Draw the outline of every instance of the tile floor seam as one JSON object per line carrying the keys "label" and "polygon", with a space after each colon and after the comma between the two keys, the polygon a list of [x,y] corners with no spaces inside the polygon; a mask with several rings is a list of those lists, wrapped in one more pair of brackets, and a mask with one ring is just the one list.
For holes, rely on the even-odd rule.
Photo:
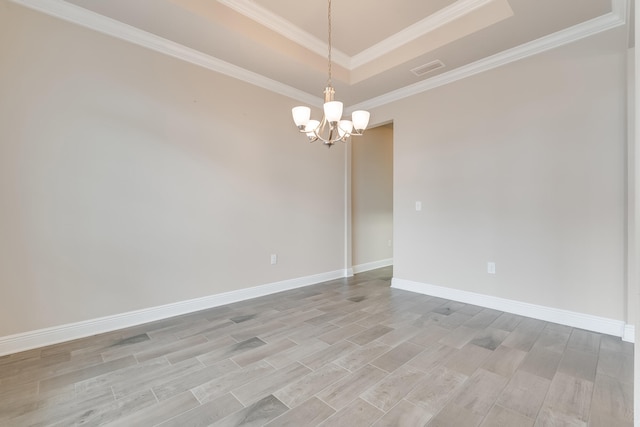
{"label": "tile floor seam", "polygon": [[[485,423],[506,417],[514,420],[524,417],[539,422],[557,417],[568,420],[593,422],[610,418],[624,424],[633,412],[628,403],[633,390],[626,379],[633,376],[633,348],[620,342],[617,338],[440,298],[420,296],[388,287],[390,269],[382,269],[349,279],[338,279],[307,288],[210,309],[203,312],[132,327],[127,330],[61,344],[2,361],[4,366],[19,367],[32,374],[21,377],[12,374],[0,387],[5,394],[11,390],[24,390],[20,403],[53,402],[67,395],[90,408],[91,403],[78,385],[83,381],[93,380],[109,387],[101,401],[118,402],[116,385],[102,377],[121,370],[142,365],[141,359],[162,361],[157,381],[149,377],[150,393],[145,398],[155,409],[140,414],[157,414],[153,424],[177,425],[178,420],[208,420],[207,409],[195,392],[201,381],[214,382],[230,371],[243,372],[244,368],[234,358],[249,353],[242,352],[208,366],[200,354],[181,362],[182,350],[222,339],[231,346],[250,336],[271,345],[287,338],[292,344],[285,350],[274,346],[272,355],[265,350],[260,371],[277,372],[295,363],[303,370],[284,382],[275,378],[260,384],[276,398],[283,413],[268,421],[262,405],[254,407],[268,423],[290,414],[297,420],[312,408],[324,408],[322,423],[330,416],[335,423],[354,416],[357,407],[364,411],[369,423],[398,421],[399,411],[414,409],[415,419],[446,423],[458,417]],[[221,388],[212,384],[208,394],[214,396],[217,389],[227,396],[218,403],[233,401],[234,413],[252,406],[237,399],[237,389],[259,378],[238,382],[230,377]],[[166,400],[161,402],[154,387],[172,387],[179,383],[188,388],[188,393],[175,402],[177,414],[164,410]],[[474,339],[483,339],[485,346],[456,349],[437,342],[458,330],[449,340],[459,342],[466,330],[459,327],[468,328]],[[459,414],[455,401],[473,386],[459,402],[469,401],[486,386],[489,393],[468,415]],[[356,387],[346,383],[343,390],[337,384],[369,365],[369,380],[361,379]],[[230,328],[203,334],[206,330],[243,316],[255,316]],[[136,390],[136,371],[132,368],[129,379],[118,373],[113,378],[122,380],[126,390]],[[566,388],[580,397],[577,405],[563,399],[552,402]],[[200,380],[196,374],[181,382],[181,372],[192,373],[200,369],[209,369]],[[454,390],[438,397],[438,388],[454,383]],[[147,333],[150,343],[137,344],[134,336]],[[129,347],[111,347],[113,343],[133,338]],[[123,407],[122,418],[139,412]],[[554,370],[543,366],[546,360],[558,363]],[[455,354],[460,354],[450,368],[443,368]],[[367,292],[368,297],[359,301],[345,302]],[[278,330],[271,332],[257,322],[268,323]],[[83,415],[69,406],[70,418]],[[251,396],[258,392],[250,387],[241,392]],[[311,399],[315,399],[299,412],[292,412]],[[466,358],[484,357],[482,365]],[[492,375],[478,377],[480,368]],[[296,319],[297,327],[292,327],[286,319]],[[500,339],[510,341],[490,349]],[[331,345],[317,338],[326,334]],[[361,329],[358,333],[343,337],[348,331]],[[529,402],[532,386],[536,398]],[[34,382],[32,387],[21,387],[26,382]],[[521,370],[526,357],[528,370]],[[248,371],[240,377],[248,378],[253,375]],[[289,404],[274,396],[279,393]],[[191,338],[182,343],[180,336]],[[428,378],[437,379],[436,386]],[[425,378],[412,379],[414,374]]]}

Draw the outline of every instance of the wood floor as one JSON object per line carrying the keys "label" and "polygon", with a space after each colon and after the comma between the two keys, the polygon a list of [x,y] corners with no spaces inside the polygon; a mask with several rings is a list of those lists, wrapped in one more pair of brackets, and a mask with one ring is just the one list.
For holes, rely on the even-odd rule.
{"label": "wood floor", "polygon": [[89,425],[132,426],[361,426],[633,426],[633,346],[618,338],[390,288],[390,267],[359,275],[132,328],[0,358],[0,426],[56,426]]}

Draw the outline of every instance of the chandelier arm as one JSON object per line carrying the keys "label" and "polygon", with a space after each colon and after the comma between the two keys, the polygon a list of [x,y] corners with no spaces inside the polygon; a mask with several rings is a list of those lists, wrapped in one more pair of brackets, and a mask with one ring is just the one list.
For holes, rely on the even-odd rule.
{"label": "chandelier arm", "polygon": [[[312,142],[316,140],[320,140],[326,145],[330,146],[334,144],[338,141],[342,139],[339,135],[339,132],[337,131],[337,127],[333,127],[326,119],[324,116],[321,124],[315,129],[313,131],[314,138]],[[328,125],[328,134],[326,138],[322,135],[326,133],[325,129],[326,129]]]}
{"label": "chandelier arm", "polygon": [[339,123],[337,126],[343,133],[343,136],[339,139],[347,141],[345,140],[352,135],[356,134],[354,130],[349,131],[341,127]]}
{"label": "chandelier arm", "polygon": [[315,140],[319,140],[324,141],[324,140],[321,135],[326,124],[326,118],[323,117],[322,121],[320,123],[312,132],[315,138]]}
{"label": "chandelier arm", "polygon": [[325,116],[323,116],[322,121],[321,121],[319,126],[317,127],[315,132],[314,132],[319,139],[324,140],[321,135],[324,133],[324,129],[325,129],[328,123]]}

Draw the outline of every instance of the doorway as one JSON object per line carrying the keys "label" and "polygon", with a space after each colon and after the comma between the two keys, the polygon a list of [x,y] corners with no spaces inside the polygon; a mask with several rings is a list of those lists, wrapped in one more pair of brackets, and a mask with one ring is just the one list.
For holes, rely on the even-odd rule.
{"label": "doorway", "polygon": [[358,273],[382,267],[393,265],[393,123],[383,125],[368,129],[362,137],[352,138],[351,167],[351,243],[353,273]]}

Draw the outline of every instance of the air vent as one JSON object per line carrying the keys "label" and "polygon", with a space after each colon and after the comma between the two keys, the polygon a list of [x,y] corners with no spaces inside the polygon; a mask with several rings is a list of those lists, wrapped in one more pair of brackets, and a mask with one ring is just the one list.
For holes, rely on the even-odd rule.
{"label": "air vent", "polygon": [[435,60],[428,63],[414,68],[409,70],[417,76],[422,76],[426,74],[436,70],[445,67],[444,63],[439,60]]}

